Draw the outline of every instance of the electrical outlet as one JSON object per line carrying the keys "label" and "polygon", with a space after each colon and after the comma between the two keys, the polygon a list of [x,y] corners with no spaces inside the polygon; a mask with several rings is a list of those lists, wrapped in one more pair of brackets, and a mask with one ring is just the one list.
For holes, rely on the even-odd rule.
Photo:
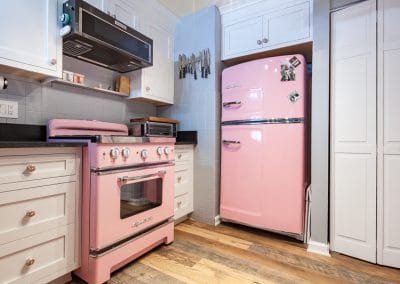
{"label": "electrical outlet", "polygon": [[10,101],[0,100],[0,117],[7,118],[18,118],[18,102],[14,101]]}

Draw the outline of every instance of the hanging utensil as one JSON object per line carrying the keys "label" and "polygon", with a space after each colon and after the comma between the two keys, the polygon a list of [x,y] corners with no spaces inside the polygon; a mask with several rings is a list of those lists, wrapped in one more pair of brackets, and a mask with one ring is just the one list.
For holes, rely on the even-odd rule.
{"label": "hanging utensil", "polygon": [[202,51],[200,52],[201,68],[201,78],[204,78],[205,75],[204,72],[205,63],[204,58],[205,60],[204,56],[204,52]]}
{"label": "hanging utensil", "polygon": [[211,74],[211,69],[210,67],[211,63],[211,58],[210,51],[207,47],[207,66],[206,73]]}
{"label": "hanging utensil", "polygon": [[183,75],[182,72],[183,74],[183,61],[182,56],[180,53],[178,58],[179,60],[179,79],[182,79]]}
{"label": "hanging utensil", "polygon": [[187,59],[185,54],[184,53],[182,57],[183,61],[183,78],[186,78],[187,68]]}

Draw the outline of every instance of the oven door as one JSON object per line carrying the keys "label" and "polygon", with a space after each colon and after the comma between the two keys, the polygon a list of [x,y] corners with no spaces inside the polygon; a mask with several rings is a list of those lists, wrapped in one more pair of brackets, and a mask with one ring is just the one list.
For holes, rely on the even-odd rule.
{"label": "oven door", "polygon": [[165,221],[173,216],[174,180],[174,168],[172,163],[164,166],[136,170],[107,173],[92,173],[91,178],[90,219],[90,247],[91,251],[97,251],[104,250],[117,243],[134,236],[141,232],[145,231]]}

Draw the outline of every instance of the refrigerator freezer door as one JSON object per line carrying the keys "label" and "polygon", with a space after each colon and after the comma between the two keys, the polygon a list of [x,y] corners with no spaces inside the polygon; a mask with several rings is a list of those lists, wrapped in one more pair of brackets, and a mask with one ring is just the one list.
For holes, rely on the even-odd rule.
{"label": "refrigerator freezer door", "polygon": [[[236,120],[243,120],[269,118],[280,118],[305,117],[305,108],[308,99],[306,85],[306,63],[302,55],[290,55],[263,59],[248,62],[225,69],[222,76],[222,122]],[[282,76],[281,72],[282,66],[290,66],[294,71],[294,80],[290,81],[282,81]],[[293,67],[290,62],[294,58],[298,59]]]}
{"label": "refrigerator freezer door", "polygon": [[222,218],[256,227],[277,231],[301,235],[304,231],[304,219],[305,191],[307,184],[305,158],[306,150],[304,124],[261,124],[259,125],[235,125],[222,127],[221,172],[221,200],[220,213]]}

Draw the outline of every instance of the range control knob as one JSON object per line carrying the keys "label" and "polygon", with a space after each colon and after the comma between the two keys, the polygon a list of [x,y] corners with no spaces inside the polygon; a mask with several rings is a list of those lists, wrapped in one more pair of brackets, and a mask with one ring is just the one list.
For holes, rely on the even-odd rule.
{"label": "range control knob", "polygon": [[163,153],[164,152],[162,147],[158,147],[157,150],[156,149],[158,155],[161,156]]}
{"label": "range control knob", "polygon": [[169,155],[171,153],[171,149],[169,147],[165,147],[164,149],[164,153],[167,155]]}
{"label": "range control knob", "polygon": [[148,150],[144,149],[142,150],[141,151],[141,155],[142,159],[146,159],[149,155],[149,154]]}
{"label": "range control knob", "polygon": [[123,148],[121,153],[123,158],[127,159],[130,155],[131,152],[129,148],[125,147],[127,148]]}
{"label": "range control knob", "polygon": [[112,148],[110,151],[110,157],[115,160],[116,159],[119,157],[120,153],[119,149],[117,148]]}

